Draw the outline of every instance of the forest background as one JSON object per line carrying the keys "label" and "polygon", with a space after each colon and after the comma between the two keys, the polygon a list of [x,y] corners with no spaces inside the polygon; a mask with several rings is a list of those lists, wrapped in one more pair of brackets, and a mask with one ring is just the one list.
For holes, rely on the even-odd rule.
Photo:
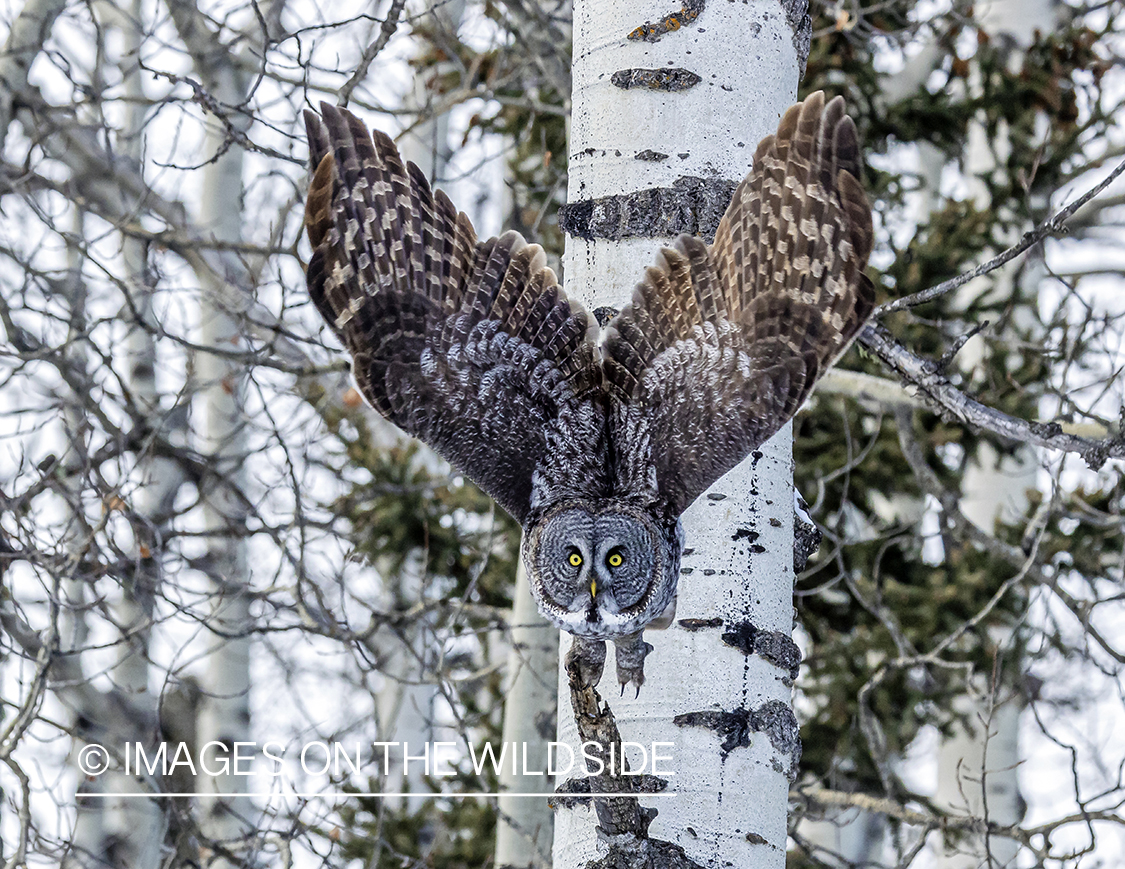
{"label": "forest background", "polygon": [[[497,854],[498,807],[489,801],[444,799],[75,799],[76,791],[225,789],[231,782],[80,777],[76,760],[84,745],[182,740],[199,745],[218,734],[304,743],[379,739],[500,741],[506,717],[530,720],[544,739],[554,733],[554,709],[505,704],[524,656],[511,631],[519,528],[480,492],[366,410],[304,290],[301,221],[307,170],[301,109],[341,100],[385,131],[470,214],[482,236],[513,227],[544,246],[561,272],[570,82],[570,8],[548,0],[364,4],[27,1],[0,9],[7,32],[0,61],[0,390],[0,680],[0,826],[4,864],[137,865],[255,864],[485,867]],[[1125,704],[1122,353],[1125,186],[1111,179],[1125,161],[1125,12],[1111,2],[980,3],[812,2],[812,44],[800,92],[842,93],[865,141],[866,183],[876,214],[875,275],[887,345],[854,347],[794,422],[795,481],[825,539],[796,582],[797,637],[805,657],[795,689],[804,752],[790,807],[789,866],[1111,865],[1125,849]],[[293,775],[299,792],[388,790],[389,781]],[[421,792],[479,787],[465,763],[451,781],[399,775],[395,787]],[[525,858],[546,861],[549,834]]]}

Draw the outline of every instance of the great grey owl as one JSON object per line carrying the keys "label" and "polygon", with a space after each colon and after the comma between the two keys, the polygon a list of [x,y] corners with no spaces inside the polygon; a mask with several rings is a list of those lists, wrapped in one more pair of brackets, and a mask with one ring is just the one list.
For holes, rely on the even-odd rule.
{"label": "great grey owl", "polygon": [[523,558],[541,614],[576,638],[573,651],[586,684],[597,684],[605,661],[605,639],[616,642],[618,682],[643,683],[644,628],[671,611],[677,587],[683,538],[679,516],[710,485],[776,432],[798,409],[820,374],[841,354],[873,309],[874,286],[863,272],[874,240],[870,207],[861,184],[857,132],[840,99],[817,93],[786,111],[776,134],[763,140],[710,245],[684,234],[645,273],[630,302],[601,330],[591,314],[564,295],[540,248],[513,232],[479,242],[469,220],[410,163],[404,163],[388,135],[369,132],[353,114],[326,104],[305,114],[313,172],[305,223],[313,252],[307,271],[308,291],[324,318],[353,357],[353,372],[363,396],[384,416],[440,453],[524,526]]}

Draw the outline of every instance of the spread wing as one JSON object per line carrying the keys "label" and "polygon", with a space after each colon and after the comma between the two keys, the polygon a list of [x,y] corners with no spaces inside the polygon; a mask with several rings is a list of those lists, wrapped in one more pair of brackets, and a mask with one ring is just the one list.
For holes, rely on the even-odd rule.
{"label": "spread wing", "polygon": [[[308,291],[326,321],[352,355],[354,374],[361,392],[374,407],[402,429],[428,443],[523,524],[532,505],[533,474],[540,471],[539,485],[586,487],[604,486],[605,468],[599,466],[597,445],[605,440],[601,366],[595,344],[597,328],[592,316],[564,296],[538,245],[529,245],[514,231],[479,243],[469,221],[440,190],[434,194],[417,166],[403,162],[391,140],[380,131],[371,136],[361,121],[345,110],[322,103],[320,116],[305,112],[314,175],[306,205],[306,228],[314,250],[307,272]],[[565,452],[566,462],[548,461]]]}
{"label": "spread wing", "polygon": [[691,236],[681,236],[672,249],[666,249],[636,289],[632,301],[609,323],[603,349],[606,374],[614,406],[612,437],[635,446],[618,452],[644,452],[655,467],[658,495],[678,515],[715,481],[776,432],[796,412],[817,379],[846,348],[874,307],[874,287],[863,273],[873,242],[871,211],[860,182],[858,134],[839,97],[826,104],[818,92],[785,113],[776,134],[760,142],[752,170],[738,188],[710,246]]}

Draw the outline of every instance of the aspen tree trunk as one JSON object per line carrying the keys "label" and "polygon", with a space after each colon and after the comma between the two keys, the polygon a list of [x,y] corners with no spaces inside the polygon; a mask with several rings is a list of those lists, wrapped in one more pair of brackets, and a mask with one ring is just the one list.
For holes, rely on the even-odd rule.
{"label": "aspen tree trunk", "polygon": [[22,7],[6,35],[0,55],[0,153],[2,153],[9,129],[19,107],[18,95],[27,87],[29,73],[36,56],[43,48],[51,34],[55,21],[67,5],[65,0],[29,0]]}
{"label": "aspen tree trunk", "polygon": [[[431,104],[433,95],[424,80],[416,78],[407,108],[418,112],[419,120],[402,139],[399,144],[402,155],[417,164],[432,184],[442,178],[451,153],[448,140],[449,128],[449,114],[434,114]],[[466,0],[425,0],[426,14],[422,23],[440,33],[448,33],[454,41],[465,11]],[[454,65],[446,61],[450,68]]]}
{"label": "aspen tree trunk", "polygon": [[[199,745],[216,742],[229,747],[249,738],[250,641],[249,580],[246,544],[241,535],[247,511],[239,495],[246,490],[243,464],[247,451],[244,426],[242,373],[237,362],[218,355],[199,353],[196,366],[206,413],[202,444],[222,477],[205,496],[204,511],[206,526],[216,532],[208,543],[208,562],[214,605],[210,621],[217,630],[211,645],[204,682],[205,694],[199,717]],[[204,170],[200,224],[218,239],[237,242],[241,239],[242,149],[233,143]],[[235,840],[254,827],[248,799],[206,799],[202,807],[202,827],[209,837],[225,841]],[[230,313],[210,302],[206,291],[201,301],[201,345],[236,348],[241,343],[238,323]],[[201,789],[223,794],[236,794],[246,790],[247,778],[233,775],[205,776]],[[225,145],[223,131],[210,126],[205,147],[208,154],[218,154]],[[242,97],[240,89],[230,86],[218,98],[235,105]],[[234,86],[232,71],[224,79]]]}
{"label": "aspen tree trunk", "polygon": [[[211,535],[205,562],[211,586],[212,607],[208,623],[214,629],[205,660],[197,732],[200,747],[212,742],[231,750],[236,741],[250,741],[250,579],[245,530],[247,514],[245,460],[248,452],[242,363],[220,354],[201,351],[196,356],[195,369],[202,420],[193,427],[215,476],[202,485],[203,520]],[[207,115],[203,153],[209,161],[203,171],[199,218],[201,230],[220,241],[237,242],[241,239],[244,152],[235,138],[249,127],[247,116],[230,108],[223,120]],[[248,81],[237,60],[193,4],[172,0],[168,8],[204,85],[220,106],[238,107],[245,99]],[[220,299],[239,299],[227,289],[232,285],[248,295],[248,274],[237,256],[222,255],[214,259],[212,268],[200,268],[200,345],[230,351],[242,347],[242,331],[237,317]],[[200,808],[200,826],[206,837],[231,846],[255,826],[250,800],[235,796],[247,789],[248,777],[233,775],[233,767],[225,774],[207,775],[202,769],[197,784],[198,791],[232,796],[203,798]],[[210,749],[209,762],[216,769],[215,749]],[[224,857],[209,865],[231,865]]]}
{"label": "aspen tree trunk", "polygon": [[[149,645],[154,602],[159,586],[165,524],[160,516],[170,515],[173,501],[184,479],[180,465],[172,460],[139,456],[138,463],[143,479],[129,499],[132,510],[148,524],[144,529],[136,522],[135,572],[116,607],[114,620],[128,636],[121,642],[112,678],[117,689],[127,693],[133,703],[149,710],[154,721],[157,715],[157,696],[149,691]],[[156,381],[156,362],[147,258],[147,243],[124,235],[121,253],[130,300],[122,306],[122,318],[129,324],[126,339],[129,356],[127,372],[131,394],[137,406],[155,428],[162,424]],[[106,3],[96,8],[101,21],[120,32],[124,45],[121,73],[127,105],[124,126],[118,141],[118,152],[132,163],[143,177],[145,96],[137,64],[141,54],[143,10],[137,0],[124,9]],[[115,840],[114,858],[138,869],[159,866],[168,823],[158,801],[137,797],[117,798],[105,805],[108,825]],[[107,790],[138,794],[147,789],[131,776],[110,773]],[[120,204],[127,213],[139,208],[137,201],[128,199]]]}
{"label": "aspen tree trunk", "polygon": [[[969,694],[959,697],[955,705],[966,726],[957,726],[939,747],[937,804],[1005,826],[1019,823],[1024,813],[1018,780],[1021,699],[993,690],[990,672],[976,675]],[[1025,446],[1010,456],[1002,456],[990,445],[983,442],[964,473],[960,506],[967,519],[991,534],[998,519],[1012,520],[1027,514],[1027,490],[1035,488],[1038,469],[1036,449]],[[1052,32],[1057,22],[1058,4],[1053,0],[993,0],[975,7],[975,16],[984,31],[1010,48],[1009,65],[1018,65],[1037,32]],[[1001,163],[1010,147],[1006,129],[992,139],[981,122],[970,126],[966,168],[974,198],[982,209],[990,206],[987,186],[981,179],[994,171],[1009,171]],[[1017,841],[1000,837],[977,836],[946,842],[937,858],[940,869],[973,869],[987,861],[989,865],[1008,866],[1020,850]],[[981,336],[970,339],[960,353],[959,363],[970,377],[987,352]],[[997,273],[995,293],[1002,298],[1011,297],[1016,273],[1011,268]],[[968,284],[959,297],[965,304],[989,290],[986,279]],[[1010,630],[999,627],[993,629],[994,645],[1002,650],[1010,644]],[[1028,309],[1015,310],[1013,324],[1026,328],[1033,319]],[[1031,262],[1023,273],[1024,281],[1041,275],[1041,269]],[[970,78],[969,87],[979,89],[979,81]]]}
{"label": "aspen tree trunk", "polygon": [[[785,863],[787,792],[801,753],[790,698],[798,658],[792,642],[793,520],[791,429],[788,425],[761,450],[714,485],[684,516],[686,544],[676,621],[670,629],[645,634],[656,650],[646,660],[646,681],[637,700],[609,698],[623,739],[649,748],[653,742],[672,743],[660,768],[676,796],[642,801],[659,810],[648,831],[650,838],[678,844],[687,860],[678,865],[780,867]],[[668,202],[692,190],[714,222],[702,232],[711,235],[736,183],[749,171],[757,141],[774,130],[782,112],[794,102],[809,40],[806,2],[685,3],[685,14],[655,43],[626,37],[656,14],[674,12],[648,3],[580,1],[574,9],[574,77],[569,173],[569,208],[587,202],[595,218],[629,195],[648,188],[666,188]],[[622,306],[660,246],[670,243],[665,214],[653,214],[646,231],[607,232],[596,227],[589,238],[569,236],[565,263],[566,291],[590,308]],[[594,810],[582,807],[557,810],[554,855],[555,869],[585,866],[601,854]],[[559,739],[577,749],[577,735],[565,672],[560,670]],[[675,90],[619,86],[638,79],[633,70],[652,70],[651,80],[669,80]],[[751,650],[775,648],[771,661]],[[601,688],[616,695],[611,676]],[[635,749],[629,760],[636,769],[641,757]],[[563,634],[563,657],[571,641]]]}
{"label": "aspen tree trunk", "polygon": [[[558,660],[558,631],[540,616],[531,594],[522,560],[517,571],[510,631],[512,645],[508,666],[509,687],[505,704],[502,743],[511,749],[518,746],[522,758],[523,746],[527,746],[528,770],[543,772],[537,775],[515,773],[506,763],[500,775],[500,790],[521,794],[538,793],[549,794],[554,786],[545,766],[547,744],[551,738],[550,725],[555,717],[555,672]],[[520,796],[503,797],[499,799],[495,864],[498,868],[549,869],[553,820],[546,800]]]}
{"label": "aspen tree trunk", "polygon": [[[86,413],[75,395],[65,404],[64,415],[69,444],[61,463],[69,502],[70,520],[63,541],[67,550],[77,562],[83,545],[92,532],[82,507],[82,491],[88,466]],[[106,859],[111,841],[106,822],[106,799],[100,796],[76,797],[76,813],[70,851],[60,863],[66,869],[93,865]],[[69,362],[79,370],[87,370],[89,362],[84,343],[75,339],[86,331],[86,300],[82,272],[82,257],[76,246],[71,246],[67,252],[70,316],[66,354]],[[86,582],[77,578],[66,578],[61,584],[67,603],[60,616],[60,650],[77,655],[81,672],[82,649],[86,647],[90,632],[85,616],[88,604]],[[73,721],[98,722],[97,710],[79,701],[74,703]],[[91,794],[110,792],[111,786],[100,777],[91,782],[78,781],[78,791]],[[83,213],[75,211],[74,238],[84,238]],[[77,738],[72,748],[75,759],[81,747]],[[82,730],[77,730],[76,737],[90,739]]]}
{"label": "aspen tree trunk", "polygon": [[[102,775],[79,778],[74,827],[67,850],[60,862],[64,869],[106,866],[115,862],[139,869],[159,867],[166,826],[159,805],[150,799],[101,795],[134,792],[145,793],[147,789],[138,786],[137,778],[111,769]],[[73,710],[76,721],[75,765],[82,741],[120,748],[143,733],[143,728],[129,729],[105,710],[116,701],[134,710],[144,706],[147,683],[147,652],[121,638],[122,655],[112,669],[113,685],[103,690],[85,690],[90,662],[86,650],[92,634],[84,616],[91,604],[86,579],[67,578],[60,584],[68,604],[60,616],[61,646],[78,659],[74,675],[81,677],[63,689],[67,708]],[[83,396],[73,395],[63,410],[70,442],[62,463],[72,516],[64,541],[78,563],[93,531],[83,510],[83,494],[89,491],[91,461],[87,451],[89,430]],[[85,280],[82,272],[86,257],[80,245],[70,245],[67,252],[68,271],[66,296],[70,305],[70,334],[66,354],[77,370],[86,371],[91,367],[86,345],[81,337],[87,330]],[[112,606],[117,623],[135,628],[136,603],[132,589],[123,589],[122,600]],[[75,215],[74,239],[85,238],[85,215],[79,210]]]}
{"label": "aspen tree trunk", "polygon": [[[19,107],[18,95],[28,86],[28,75],[37,55],[51,36],[54,23],[66,5],[62,0],[28,0],[13,21],[0,51],[0,153]],[[65,425],[70,441],[60,464],[68,495],[70,522],[62,543],[67,551],[77,553],[91,532],[82,508],[83,476],[87,467],[85,415],[77,398],[73,396],[64,409]],[[109,841],[102,798],[77,799],[77,809],[68,852],[62,856],[61,865],[71,867],[104,860]],[[86,612],[86,586],[81,580],[65,579],[59,582],[58,594],[68,602],[61,612],[59,627],[59,651],[72,653],[85,647],[90,632],[82,614]],[[67,254],[70,314],[69,335],[74,338],[86,331],[85,295],[81,271],[82,257],[73,245]],[[66,353],[71,363],[81,371],[89,365],[82,341],[69,341]],[[73,720],[77,722],[97,722],[96,710],[73,701]],[[82,213],[75,212],[75,238],[84,238]],[[90,793],[106,790],[102,781],[93,781],[85,790]],[[90,737],[80,729],[76,734],[79,739]],[[81,656],[77,655],[77,668],[81,673]],[[73,750],[80,750],[77,738]]]}

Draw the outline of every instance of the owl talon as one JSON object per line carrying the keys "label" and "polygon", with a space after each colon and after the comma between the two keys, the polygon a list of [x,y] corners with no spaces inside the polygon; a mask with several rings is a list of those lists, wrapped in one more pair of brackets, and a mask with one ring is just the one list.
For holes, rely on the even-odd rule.
{"label": "owl talon", "polygon": [[615,640],[617,677],[621,687],[622,697],[626,685],[634,682],[636,689],[636,696],[639,697],[640,688],[644,683],[644,661],[648,654],[652,652],[654,647],[643,640],[643,632],[638,632],[619,640]]}
{"label": "owl talon", "polygon": [[600,680],[603,672],[606,655],[606,643],[601,640],[591,640],[574,635],[572,645],[567,656],[567,666],[568,672],[576,672],[579,680],[579,687],[584,689],[596,686]]}

